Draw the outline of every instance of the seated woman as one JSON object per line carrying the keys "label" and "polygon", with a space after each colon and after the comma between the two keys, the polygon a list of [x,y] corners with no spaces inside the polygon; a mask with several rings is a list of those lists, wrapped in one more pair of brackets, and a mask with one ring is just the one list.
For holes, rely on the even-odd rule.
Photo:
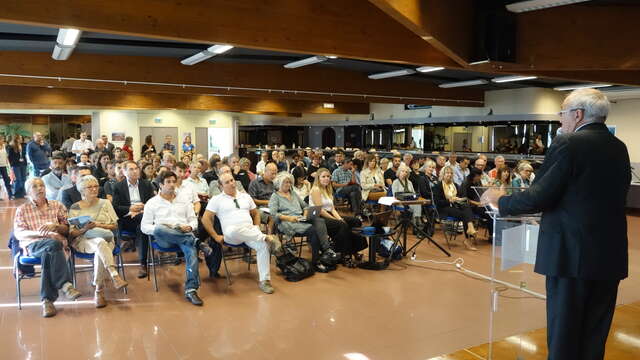
{"label": "seated woman", "polygon": [[292,171],[294,182],[293,188],[294,192],[298,195],[298,197],[304,201],[308,201],[309,194],[311,189],[311,183],[307,179],[307,174],[304,167],[296,166]]}
{"label": "seated woman", "polygon": [[436,185],[438,183],[438,179],[436,175],[436,164],[432,159],[427,159],[421,169],[422,173],[423,182],[419,184],[423,186],[418,189],[420,196],[426,199],[433,199],[433,189]]}
{"label": "seated woman", "polygon": [[[395,197],[395,193],[413,193],[419,195],[415,190],[412,183],[409,179],[409,174],[410,170],[408,166],[401,164],[398,169],[396,173],[396,178],[392,184],[392,191]],[[413,219],[414,223],[419,224],[421,223],[422,205],[409,205],[410,210],[413,214]]]}
{"label": "seated woman", "polygon": [[483,190],[476,191],[475,187],[482,187],[482,171],[474,167],[473,167],[463,183],[461,187],[461,196],[467,198],[471,209],[473,213],[483,219],[489,229],[489,242],[492,242],[491,237],[493,233],[493,221],[487,212],[485,206],[482,205],[480,201],[480,196]]}
{"label": "seated woman", "polygon": [[[495,187],[506,188],[510,188],[512,183],[512,172],[509,167],[505,165],[497,170],[496,175],[496,179],[494,183]],[[506,189],[505,191],[507,195],[512,194],[513,190],[511,189]]]}
{"label": "seated woman", "polygon": [[365,238],[352,232],[352,227],[359,227],[363,224],[357,218],[348,216],[342,217],[335,208],[333,201],[333,189],[331,183],[331,174],[327,168],[320,168],[317,172],[317,176],[312,187],[310,195],[310,206],[322,206],[321,216],[325,221],[328,234],[335,243],[335,251],[342,255],[342,263],[346,266],[355,268],[362,257],[359,252],[367,247],[367,243]]}
{"label": "seated woman", "polygon": [[97,179],[90,175],[78,179],[76,186],[83,199],[70,207],[69,214],[69,219],[80,216],[89,216],[92,220],[81,228],[72,224],[70,233],[71,245],[78,252],[94,254],[94,266],[95,306],[99,308],[105,307],[107,303],[104,297],[104,279],[111,278],[116,289],[120,289],[129,285],[119,276],[112,253],[115,245],[113,230],[115,230],[118,218],[112,205],[108,200],[98,198],[99,183]]}
{"label": "seated woman", "polygon": [[517,170],[517,174],[513,178],[512,183],[511,181],[511,186],[515,188],[529,188],[532,180],[533,168],[528,162],[523,162],[519,164]]}
{"label": "seated woman", "polygon": [[384,182],[384,175],[382,171],[379,167],[375,155],[371,154],[366,157],[364,169],[360,173],[360,182],[362,190],[362,199],[366,201],[367,200],[377,201],[381,197],[386,196],[386,188]]}
{"label": "seated woman", "polygon": [[328,270],[323,264],[318,262],[320,253],[327,253],[332,257],[336,256],[330,246],[325,221],[320,217],[315,217],[313,222],[299,222],[300,217],[305,216],[306,218],[308,205],[292,190],[293,176],[284,172],[277,175],[274,181],[274,187],[276,190],[272,195],[269,201],[269,207],[270,213],[276,220],[276,224],[280,232],[287,236],[306,236],[312,250],[312,257],[311,262],[317,271],[326,273]]}
{"label": "seated woman", "polygon": [[441,182],[436,185],[433,190],[435,204],[441,217],[454,217],[462,220],[464,229],[467,236],[463,243],[468,250],[477,250],[470,241],[468,237],[475,238],[476,232],[473,222],[473,214],[469,205],[464,199],[457,196],[462,193],[459,188],[453,181],[453,168],[450,166],[445,166],[440,170]]}

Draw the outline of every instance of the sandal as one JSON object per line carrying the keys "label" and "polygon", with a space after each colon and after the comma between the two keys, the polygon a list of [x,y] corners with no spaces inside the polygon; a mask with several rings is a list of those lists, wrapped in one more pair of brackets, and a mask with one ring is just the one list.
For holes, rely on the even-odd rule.
{"label": "sandal", "polygon": [[342,259],[342,263],[344,267],[345,266],[349,268],[354,268],[358,266],[350,256],[349,257],[345,257]]}

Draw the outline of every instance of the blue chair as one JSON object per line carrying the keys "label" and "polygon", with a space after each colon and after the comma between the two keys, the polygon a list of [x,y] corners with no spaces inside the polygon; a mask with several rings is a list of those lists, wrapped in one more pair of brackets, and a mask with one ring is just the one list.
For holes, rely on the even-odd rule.
{"label": "blue chair", "polygon": [[[149,240],[150,244],[149,249],[149,254],[147,264],[147,268],[150,267],[153,273],[154,283],[154,288],[157,293],[159,291],[157,281],[156,268],[156,264],[160,264],[160,259],[156,257],[156,251],[163,252],[170,252],[177,253],[181,251],[180,246],[175,246],[167,248],[162,247],[156,243],[154,237],[151,235],[149,235]],[[148,275],[148,281],[150,278],[149,271],[147,271]]]}
{"label": "blue chair", "polygon": [[[71,255],[69,259],[73,282],[74,287],[76,287],[76,258],[78,258],[89,261],[93,263],[95,254],[90,253],[86,253],[80,252],[71,247]],[[116,240],[115,246],[112,253],[116,258],[116,266],[119,272],[121,273],[122,279],[126,281],[126,277],[122,255],[121,249],[119,245],[118,236],[119,232],[115,231],[116,236]],[[127,294],[127,287],[123,288],[125,294]]]}
{"label": "blue chair", "polygon": [[[19,311],[22,309],[21,304],[21,281],[24,279],[29,279],[36,278],[41,276],[41,269],[39,272],[35,267],[37,265],[41,265],[41,259],[37,257],[23,255],[22,249],[19,249],[14,256],[13,261],[13,269],[14,275],[16,282],[16,293],[18,304]],[[24,266],[34,267],[34,272],[23,272],[20,268],[21,265]]]}

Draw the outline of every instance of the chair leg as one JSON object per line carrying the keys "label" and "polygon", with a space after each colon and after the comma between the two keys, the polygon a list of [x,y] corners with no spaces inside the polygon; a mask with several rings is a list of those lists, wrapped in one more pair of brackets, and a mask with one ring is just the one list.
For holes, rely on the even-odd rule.
{"label": "chair leg", "polygon": [[[118,267],[119,272],[121,272],[122,279],[126,281],[125,267],[124,264],[122,255],[122,251],[121,250],[117,257],[118,259]],[[128,291],[126,285],[123,289],[123,290],[126,296],[128,293]]]}
{"label": "chair leg", "polygon": [[77,288],[77,282],[75,268],[75,257],[72,252],[69,258],[69,264],[70,270],[72,277],[73,288]]}
{"label": "chair leg", "polygon": [[21,283],[20,285],[21,279],[18,268],[15,268],[16,287],[16,291],[18,306],[18,307],[20,311],[22,309],[21,304]]}
{"label": "chair leg", "polygon": [[226,260],[224,254],[223,252],[222,259],[224,265],[226,278],[227,280],[228,286],[231,286],[232,282],[231,281],[231,276],[227,266]]}
{"label": "chair leg", "polygon": [[[156,267],[156,256],[155,251],[150,244],[151,259],[152,263],[151,264],[151,268],[153,273],[154,283],[154,288],[157,293],[159,291],[157,282]],[[148,264],[149,263],[149,259],[147,259]]]}

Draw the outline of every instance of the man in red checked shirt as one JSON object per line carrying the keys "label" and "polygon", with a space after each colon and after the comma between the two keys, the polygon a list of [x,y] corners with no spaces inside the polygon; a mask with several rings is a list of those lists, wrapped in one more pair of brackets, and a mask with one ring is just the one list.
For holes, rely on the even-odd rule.
{"label": "man in red checked shirt", "polygon": [[73,287],[71,275],[64,252],[68,245],[67,240],[68,230],[67,211],[63,204],[56,201],[46,199],[45,185],[41,178],[36,177],[28,179],[25,185],[29,200],[17,209],[14,221],[14,236],[19,240],[20,246],[27,254],[41,259],[41,284],[40,293],[43,304],[42,317],[51,317],[56,315],[56,310],[53,303],[58,297],[58,290],[62,290],[66,298],[70,300],[75,300],[81,296],[80,292]]}

